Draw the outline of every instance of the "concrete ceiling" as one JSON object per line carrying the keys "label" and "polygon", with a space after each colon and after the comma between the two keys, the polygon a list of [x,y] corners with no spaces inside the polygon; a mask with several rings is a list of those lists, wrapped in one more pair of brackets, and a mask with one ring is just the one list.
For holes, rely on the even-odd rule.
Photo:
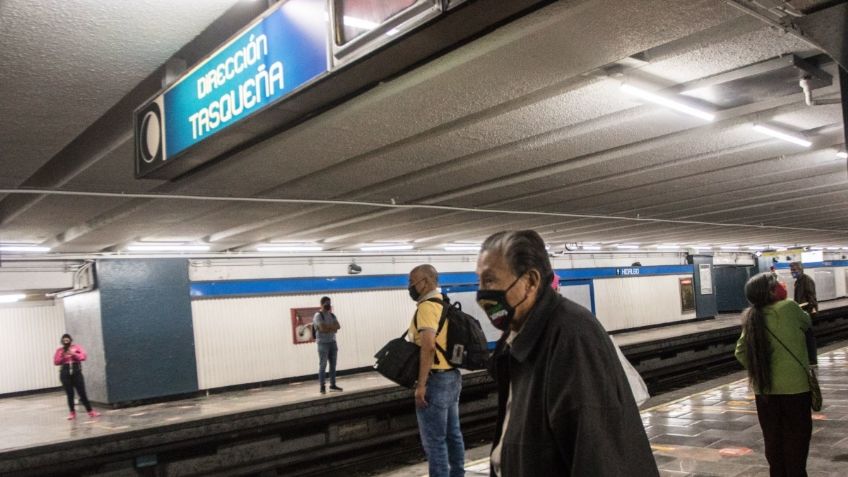
{"label": "concrete ceiling", "polygon": [[[618,88],[623,80],[676,91],[720,81],[721,74],[791,53],[818,62],[836,78],[837,66],[808,43],[718,0],[558,1],[234,156],[174,182],[133,179],[131,136],[123,129],[83,167],[63,172],[52,189],[83,192],[138,193],[265,199],[259,201],[62,195],[45,196],[6,208],[0,218],[0,242],[46,243],[55,251],[85,253],[120,250],[137,241],[207,242],[213,251],[249,250],[266,241],[319,242],[328,250],[352,250],[374,241],[407,240],[419,249],[435,249],[452,242],[478,242],[497,229],[527,227],[538,229],[550,243],[640,243],[645,249],[664,244],[848,246],[848,179],[845,161],[835,154],[845,148],[840,104],[808,107],[801,92],[757,98],[719,111],[711,124],[628,96]],[[57,153],[235,2],[205,1],[202,11],[190,8],[197,2],[74,2],[60,5],[12,0],[0,2],[0,156],[3,188],[25,186],[38,169],[51,168]],[[809,149],[756,133],[752,123],[769,123],[806,135],[814,143]],[[818,99],[839,99],[838,80],[813,92]],[[283,202],[278,199],[341,201],[327,204]]]}

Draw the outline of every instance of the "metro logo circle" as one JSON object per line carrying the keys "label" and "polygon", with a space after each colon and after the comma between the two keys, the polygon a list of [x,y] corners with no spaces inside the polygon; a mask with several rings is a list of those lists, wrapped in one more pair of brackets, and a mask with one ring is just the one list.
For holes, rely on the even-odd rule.
{"label": "metro logo circle", "polygon": [[136,155],[145,163],[149,164],[163,159],[163,152],[162,115],[160,107],[157,102],[151,102],[136,118],[141,118],[136,125],[135,138],[136,136]]}

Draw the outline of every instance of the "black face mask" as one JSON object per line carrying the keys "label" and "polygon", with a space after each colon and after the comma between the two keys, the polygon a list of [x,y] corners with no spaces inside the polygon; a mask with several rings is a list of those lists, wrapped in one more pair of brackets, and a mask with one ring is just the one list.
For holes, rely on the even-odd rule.
{"label": "black face mask", "polygon": [[422,280],[419,280],[419,281],[409,285],[408,288],[409,295],[412,300],[416,302],[420,299],[421,295],[421,293],[417,290],[416,285]]}
{"label": "black face mask", "polygon": [[509,328],[509,325],[515,314],[515,308],[525,301],[527,296],[514,306],[509,304],[506,297],[507,292],[514,286],[521,277],[520,275],[506,290],[477,290],[477,303],[485,312],[493,326],[500,330],[505,331]]}

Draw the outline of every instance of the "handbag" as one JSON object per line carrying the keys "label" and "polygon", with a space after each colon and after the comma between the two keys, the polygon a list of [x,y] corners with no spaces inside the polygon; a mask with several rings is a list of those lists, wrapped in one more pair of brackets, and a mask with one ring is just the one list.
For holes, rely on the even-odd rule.
{"label": "handbag", "polygon": [[414,343],[406,340],[407,330],[398,338],[391,340],[373,356],[378,360],[374,367],[377,372],[392,381],[402,386],[409,388],[414,388],[419,375],[420,347]]}
{"label": "handbag", "polygon": [[766,329],[778,342],[795,360],[805,371],[807,375],[808,384],[810,389],[811,401],[811,409],[817,412],[821,411],[823,402],[822,396],[817,377],[814,370],[808,366],[804,366],[801,362],[777,336],[770,330],[766,326]]}

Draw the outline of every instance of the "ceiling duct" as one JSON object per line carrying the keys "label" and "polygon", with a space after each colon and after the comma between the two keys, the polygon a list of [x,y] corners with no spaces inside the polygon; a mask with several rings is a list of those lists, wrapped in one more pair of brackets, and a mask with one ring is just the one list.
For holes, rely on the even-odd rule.
{"label": "ceiling duct", "polygon": [[806,77],[809,90],[831,86],[833,79],[831,75],[821,69],[820,65],[830,61],[825,55],[804,59],[796,55],[790,55],[757,63],[688,84],[683,94],[706,101],[722,109],[727,109],[802,92],[798,82]]}
{"label": "ceiling duct", "polygon": [[848,2],[843,2],[825,9],[819,10],[796,21],[804,36],[815,42],[838,63],[844,68],[848,68],[848,42],[844,39],[848,38]]}
{"label": "ceiling duct", "polygon": [[832,7],[837,5],[846,3],[845,0],[790,0],[783,2],[803,14],[807,15]]}

